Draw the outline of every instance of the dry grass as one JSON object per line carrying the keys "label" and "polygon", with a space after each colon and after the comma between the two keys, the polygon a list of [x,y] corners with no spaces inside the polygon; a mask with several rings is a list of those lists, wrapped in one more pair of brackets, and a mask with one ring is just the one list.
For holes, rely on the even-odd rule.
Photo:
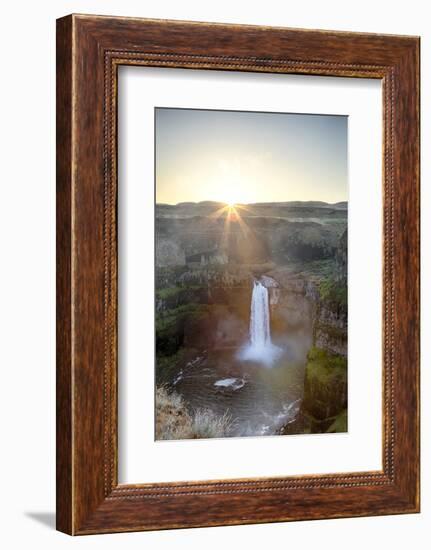
{"label": "dry grass", "polygon": [[234,422],[230,414],[226,412],[221,416],[216,415],[210,411],[200,409],[196,411],[192,420],[192,430],[194,438],[219,438],[228,436],[233,426]]}
{"label": "dry grass", "polygon": [[164,387],[158,387],[156,390],[156,440],[162,440],[181,439],[188,438],[191,428],[192,420],[181,397],[175,393],[168,393]]}
{"label": "dry grass", "polygon": [[215,415],[212,411],[199,409],[190,414],[182,397],[174,392],[169,393],[164,387],[158,387],[156,391],[156,440],[163,440],[213,438],[229,437],[234,422],[229,414],[225,413],[221,416]]}

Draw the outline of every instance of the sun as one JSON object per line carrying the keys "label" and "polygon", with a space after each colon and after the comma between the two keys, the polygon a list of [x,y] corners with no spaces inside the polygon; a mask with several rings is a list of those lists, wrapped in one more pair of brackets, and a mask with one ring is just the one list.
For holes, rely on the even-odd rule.
{"label": "sun", "polygon": [[234,189],[230,189],[227,193],[224,193],[224,199],[223,201],[225,205],[229,208],[233,208],[240,204],[241,202],[239,194]]}

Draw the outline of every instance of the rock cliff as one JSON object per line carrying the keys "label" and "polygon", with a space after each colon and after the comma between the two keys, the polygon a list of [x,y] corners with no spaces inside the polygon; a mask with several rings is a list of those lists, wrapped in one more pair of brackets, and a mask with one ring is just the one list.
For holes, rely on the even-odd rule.
{"label": "rock cliff", "polygon": [[183,363],[211,349],[235,348],[247,341],[253,278],[257,277],[269,291],[272,335],[275,341],[281,341],[293,331],[304,334],[306,360],[303,401],[297,419],[281,429],[281,433],[345,431],[347,424],[347,214],[344,204],[320,206],[316,202],[307,206],[279,205],[253,205],[254,215],[243,215],[243,224],[236,218],[229,220],[224,216],[214,217],[214,203],[186,204],[174,206],[158,205],[156,231],[156,319],[157,383],[170,383]]}

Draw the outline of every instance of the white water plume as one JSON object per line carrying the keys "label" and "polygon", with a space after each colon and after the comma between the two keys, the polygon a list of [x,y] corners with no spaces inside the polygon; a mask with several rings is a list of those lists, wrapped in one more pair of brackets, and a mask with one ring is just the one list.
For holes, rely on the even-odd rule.
{"label": "white water plume", "polygon": [[268,289],[259,281],[255,279],[252,295],[250,316],[249,343],[241,350],[239,355],[240,359],[261,362],[268,366],[272,365],[281,353],[281,349],[273,344],[271,340],[270,325],[270,315]]}

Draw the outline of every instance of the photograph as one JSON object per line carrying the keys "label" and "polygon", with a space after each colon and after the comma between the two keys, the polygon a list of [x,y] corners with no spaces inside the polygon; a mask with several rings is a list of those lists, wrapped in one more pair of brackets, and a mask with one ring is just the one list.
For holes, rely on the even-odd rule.
{"label": "photograph", "polygon": [[348,116],[325,114],[263,112],[155,107],[155,440],[182,440],[235,437],[284,436],[299,434],[330,434],[348,431],[348,276]]}
{"label": "photograph", "polygon": [[285,546],[306,550],[429,549],[431,506],[431,337],[431,171],[426,152],[431,149],[431,29],[428,3],[422,1],[288,2],[137,0],[58,0],[54,2],[6,2],[2,5],[3,81],[0,91],[2,146],[1,272],[2,450],[1,546],[10,550],[145,550],[260,550]]}

